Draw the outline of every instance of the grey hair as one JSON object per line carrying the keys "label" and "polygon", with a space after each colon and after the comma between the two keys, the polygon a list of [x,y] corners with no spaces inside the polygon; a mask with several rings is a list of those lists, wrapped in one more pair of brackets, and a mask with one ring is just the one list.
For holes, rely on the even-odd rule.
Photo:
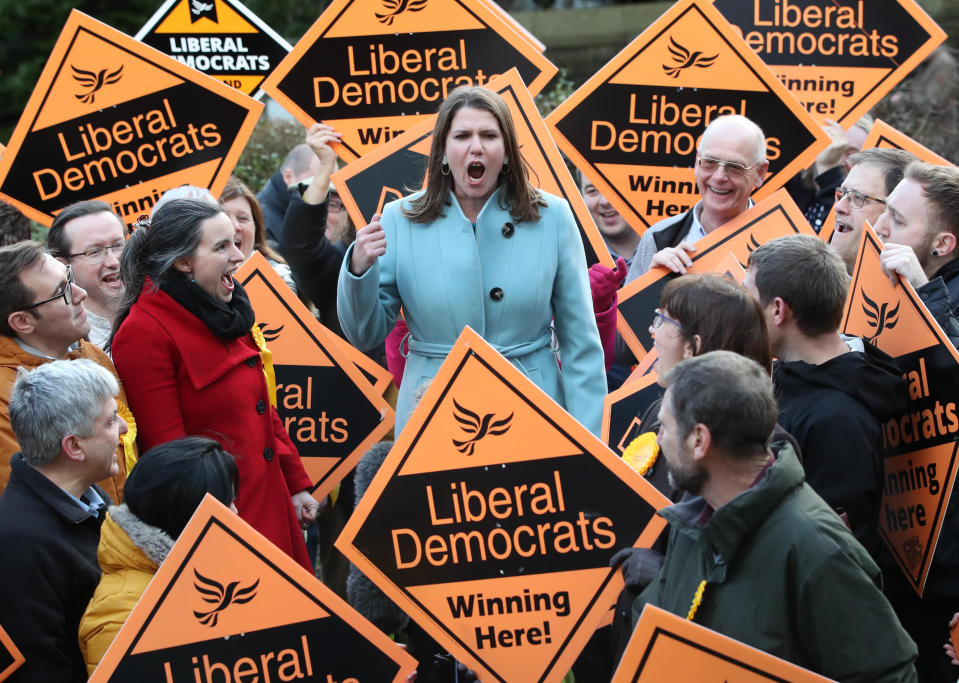
{"label": "grey hair", "polygon": [[306,172],[310,169],[310,165],[315,156],[315,154],[310,146],[305,143],[300,143],[291,149],[283,160],[281,167],[281,172],[288,169],[298,176]]}
{"label": "grey hair", "polygon": [[159,208],[171,201],[181,199],[188,199],[200,201],[205,201],[219,206],[219,204],[210,191],[206,188],[190,185],[181,185],[165,192],[153,207],[151,211],[151,220],[156,214]]}
{"label": "grey hair", "polygon": [[85,437],[93,434],[95,420],[101,415],[104,401],[117,395],[119,391],[117,380],[106,368],[89,359],[51,361],[30,371],[19,367],[10,397],[9,412],[11,426],[25,460],[32,466],[39,467],[50,465],[61,452],[62,438],[71,435]]}
{"label": "grey hair", "polygon": [[750,132],[754,136],[756,145],[754,163],[759,164],[766,160],[766,137],[760,126],[750,119],[744,116],[736,114],[730,114],[717,117],[710,122],[705,129],[701,138],[700,148],[711,130],[715,133],[716,128],[726,124],[736,124],[745,130]]}

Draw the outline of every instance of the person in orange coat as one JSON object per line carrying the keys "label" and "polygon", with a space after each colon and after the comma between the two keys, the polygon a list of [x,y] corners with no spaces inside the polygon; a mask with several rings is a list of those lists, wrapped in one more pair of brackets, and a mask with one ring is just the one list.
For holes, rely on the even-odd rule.
{"label": "person in orange coat", "polygon": [[115,324],[111,347],[116,366],[126,386],[134,414],[138,415],[138,441],[142,451],[183,436],[205,436],[216,440],[237,459],[240,489],[235,504],[241,517],[311,572],[312,568],[301,530],[315,519],[320,506],[308,491],[312,483],[271,401],[258,347],[250,332],[255,320],[247,295],[232,276],[243,261],[229,217],[217,206],[203,201],[180,199],[163,204],[154,214],[150,227],[139,228],[130,239],[120,267],[126,294]]}

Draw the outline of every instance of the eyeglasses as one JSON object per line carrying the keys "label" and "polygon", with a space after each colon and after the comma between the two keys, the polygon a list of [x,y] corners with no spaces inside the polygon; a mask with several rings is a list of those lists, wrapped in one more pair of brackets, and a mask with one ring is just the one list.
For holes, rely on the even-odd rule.
{"label": "eyeglasses", "polygon": [[119,259],[126,245],[125,239],[113,244],[104,247],[100,246],[93,247],[82,252],[68,254],[69,258],[83,257],[92,263],[100,263],[104,261],[109,250]]}
{"label": "eyeglasses", "polygon": [[836,189],[835,193],[835,197],[837,204],[844,196],[848,196],[849,200],[855,208],[862,208],[866,200],[874,201],[884,205],[887,204],[886,200],[870,196],[854,190],[841,187]]}
{"label": "eyeglasses", "polygon": [[337,213],[344,211],[345,207],[342,201],[336,197],[330,196],[328,200],[328,212]]}
{"label": "eyeglasses", "polygon": [[759,162],[750,166],[745,166],[740,163],[722,160],[701,156],[698,160],[699,165],[702,170],[709,172],[715,171],[718,167],[724,167],[728,174],[736,176],[742,176],[748,171],[759,166],[763,162]]}
{"label": "eyeglasses", "polygon": [[69,306],[73,304],[73,286],[75,283],[72,266],[68,265],[66,283],[63,288],[53,295],[53,296],[25,307],[21,310],[31,310],[44,304],[60,298]]}
{"label": "eyeglasses", "polygon": [[682,327],[681,323],[669,317],[663,313],[662,309],[656,309],[652,320],[651,327],[654,329],[658,329],[666,322],[672,323],[681,329]]}

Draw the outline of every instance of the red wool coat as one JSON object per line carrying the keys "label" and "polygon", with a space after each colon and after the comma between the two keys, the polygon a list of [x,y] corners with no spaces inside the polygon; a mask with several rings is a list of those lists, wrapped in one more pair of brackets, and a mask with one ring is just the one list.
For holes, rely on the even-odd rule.
{"label": "red wool coat", "polygon": [[312,486],[298,454],[270,401],[258,349],[249,334],[231,341],[215,336],[204,323],[161,290],[151,291],[153,284],[148,283],[118,330],[112,344],[113,360],[125,387],[138,427],[137,436],[141,454],[151,447],[183,436],[203,436],[217,440],[236,459],[239,475],[239,488],[235,503],[240,516],[311,572],[312,568],[290,496]]}

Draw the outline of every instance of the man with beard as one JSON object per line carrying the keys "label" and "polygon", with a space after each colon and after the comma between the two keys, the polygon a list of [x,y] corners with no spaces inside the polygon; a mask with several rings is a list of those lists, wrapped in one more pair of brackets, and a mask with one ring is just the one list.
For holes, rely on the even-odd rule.
{"label": "man with beard", "polygon": [[125,245],[125,229],[121,220],[105,201],[91,200],[72,204],[57,214],[49,231],[47,241],[52,254],[62,262],[71,266],[77,286],[85,290],[88,295],[84,303],[90,325],[89,340],[102,349],[109,339],[114,316],[123,293],[123,288],[119,272],[121,255]]}
{"label": "man with beard", "polygon": [[959,312],[959,219],[959,171],[954,167],[937,166],[917,161],[907,166],[904,177],[887,197],[885,210],[876,223],[875,230],[884,243],[881,258],[883,270],[895,282],[900,278],[907,280],[916,290],[931,313],[942,323],[941,315],[948,310],[955,317]]}
{"label": "man with beard", "polygon": [[660,414],[659,444],[674,484],[691,494],[679,503],[658,512],[670,522],[669,548],[660,574],[633,604],[634,618],[638,619],[645,604],[652,604],[834,680],[849,682],[917,681],[913,663],[917,652],[880,590],[881,576],[877,566],[830,507],[805,483],[802,467],[789,443],[769,444],[778,414],[770,377],[758,363],[732,352],[716,351],[682,361],[668,374]]}

